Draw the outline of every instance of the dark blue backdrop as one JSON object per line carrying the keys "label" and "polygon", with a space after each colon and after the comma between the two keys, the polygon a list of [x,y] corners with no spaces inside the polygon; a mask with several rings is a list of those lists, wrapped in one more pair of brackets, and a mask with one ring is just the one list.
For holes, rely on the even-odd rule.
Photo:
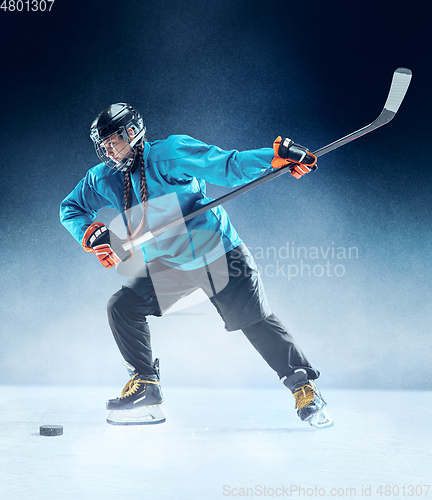
{"label": "dark blue backdrop", "polygon": [[[102,361],[98,351],[110,342],[103,312],[104,303],[122,279],[97,267],[58,223],[58,204],[97,160],[88,133],[91,121],[102,108],[115,101],[129,101],[143,113],[150,141],[182,132],[223,148],[245,149],[271,146],[276,135],[287,135],[314,150],[372,121],[383,108],[394,69],[400,66],[410,67],[414,77],[405,101],[393,123],[319,160],[319,171],[298,182],[287,175],[234,201],[226,207],[239,232],[250,247],[285,246],[288,240],[298,245],[358,246],[360,259],[349,267],[343,280],[306,279],[288,282],[268,275],[268,294],[295,331],[309,333],[303,341],[331,373],[329,380],[336,384],[340,379],[335,364],[349,385],[366,386],[370,380],[364,371],[377,370],[382,376],[373,382],[381,386],[412,387],[419,371],[431,388],[431,370],[422,351],[429,346],[430,298],[430,136],[428,91],[431,83],[427,49],[427,16],[422,7],[399,9],[392,3],[378,1],[338,4],[334,2],[257,0],[183,1],[74,2],[56,0],[50,12],[1,12],[1,121],[2,299],[1,304],[3,345],[0,381],[21,380],[18,365],[27,364],[35,382],[50,383],[66,366],[73,372],[77,356],[64,354],[72,346],[79,347],[95,325],[104,332],[78,356]],[[286,308],[293,298],[301,297],[301,306]],[[214,196],[224,192],[221,188],[209,187]],[[51,372],[43,367],[50,358]]]}

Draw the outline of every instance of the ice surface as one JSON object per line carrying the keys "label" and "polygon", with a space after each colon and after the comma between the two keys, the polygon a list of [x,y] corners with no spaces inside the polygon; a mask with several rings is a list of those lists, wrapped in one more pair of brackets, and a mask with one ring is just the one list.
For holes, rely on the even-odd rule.
{"label": "ice surface", "polygon": [[[1,413],[0,440],[0,474],[1,498],[17,500],[24,499],[64,500],[91,499],[166,500],[268,497],[279,498],[316,498],[323,497],[352,498],[354,489],[357,497],[362,497],[362,490],[371,487],[371,498],[384,498],[376,492],[379,485],[399,486],[400,498],[404,484],[407,497],[409,485],[421,485],[424,493],[432,478],[430,474],[432,432],[429,418],[432,402],[432,392],[398,392],[322,390],[336,426],[318,431],[299,420],[294,411],[294,399],[283,387],[270,390],[229,390],[164,387],[166,423],[154,426],[120,427],[105,424],[104,400],[117,396],[121,388],[27,387],[4,387],[0,388]],[[56,424],[65,426],[63,437],[39,436],[39,425]]]}

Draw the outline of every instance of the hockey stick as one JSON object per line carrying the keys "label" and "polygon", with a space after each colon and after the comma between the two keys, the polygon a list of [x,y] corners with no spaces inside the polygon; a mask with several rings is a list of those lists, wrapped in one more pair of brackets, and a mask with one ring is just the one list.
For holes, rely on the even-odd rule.
{"label": "hockey stick", "polygon": [[[397,112],[404,98],[409,86],[411,80],[412,74],[410,70],[406,68],[398,68],[393,75],[390,90],[384,108],[380,114],[372,123],[317,150],[313,154],[318,157],[323,155],[365,135],[390,122]],[[291,163],[268,174],[262,176],[222,196],[184,216],[175,219],[169,223],[146,233],[135,239],[127,242],[122,245],[123,250],[129,250],[176,226],[193,218],[258,186],[286,173],[293,164]]]}

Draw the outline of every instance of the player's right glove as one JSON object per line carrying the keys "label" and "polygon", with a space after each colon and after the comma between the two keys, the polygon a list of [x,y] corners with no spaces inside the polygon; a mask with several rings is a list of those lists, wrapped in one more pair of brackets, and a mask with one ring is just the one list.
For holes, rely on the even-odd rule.
{"label": "player's right glove", "polygon": [[287,138],[282,138],[279,136],[274,142],[273,147],[275,155],[271,163],[273,168],[280,168],[290,163],[295,163],[290,169],[291,175],[298,179],[305,174],[318,168],[316,164],[317,160],[316,156],[304,147]]}
{"label": "player's right glove", "polygon": [[104,267],[110,268],[129,259],[132,255],[132,251],[125,251],[122,247],[120,239],[102,223],[92,223],[87,229],[82,240],[82,246],[86,252],[94,252]]}

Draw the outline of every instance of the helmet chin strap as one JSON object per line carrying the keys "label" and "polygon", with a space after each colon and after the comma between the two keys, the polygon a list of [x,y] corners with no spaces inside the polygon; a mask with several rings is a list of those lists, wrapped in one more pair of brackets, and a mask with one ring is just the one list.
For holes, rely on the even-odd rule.
{"label": "helmet chin strap", "polygon": [[146,127],[144,127],[133,140],[129,143],[132,148],[141,140],[144,135],[146,131]]}

